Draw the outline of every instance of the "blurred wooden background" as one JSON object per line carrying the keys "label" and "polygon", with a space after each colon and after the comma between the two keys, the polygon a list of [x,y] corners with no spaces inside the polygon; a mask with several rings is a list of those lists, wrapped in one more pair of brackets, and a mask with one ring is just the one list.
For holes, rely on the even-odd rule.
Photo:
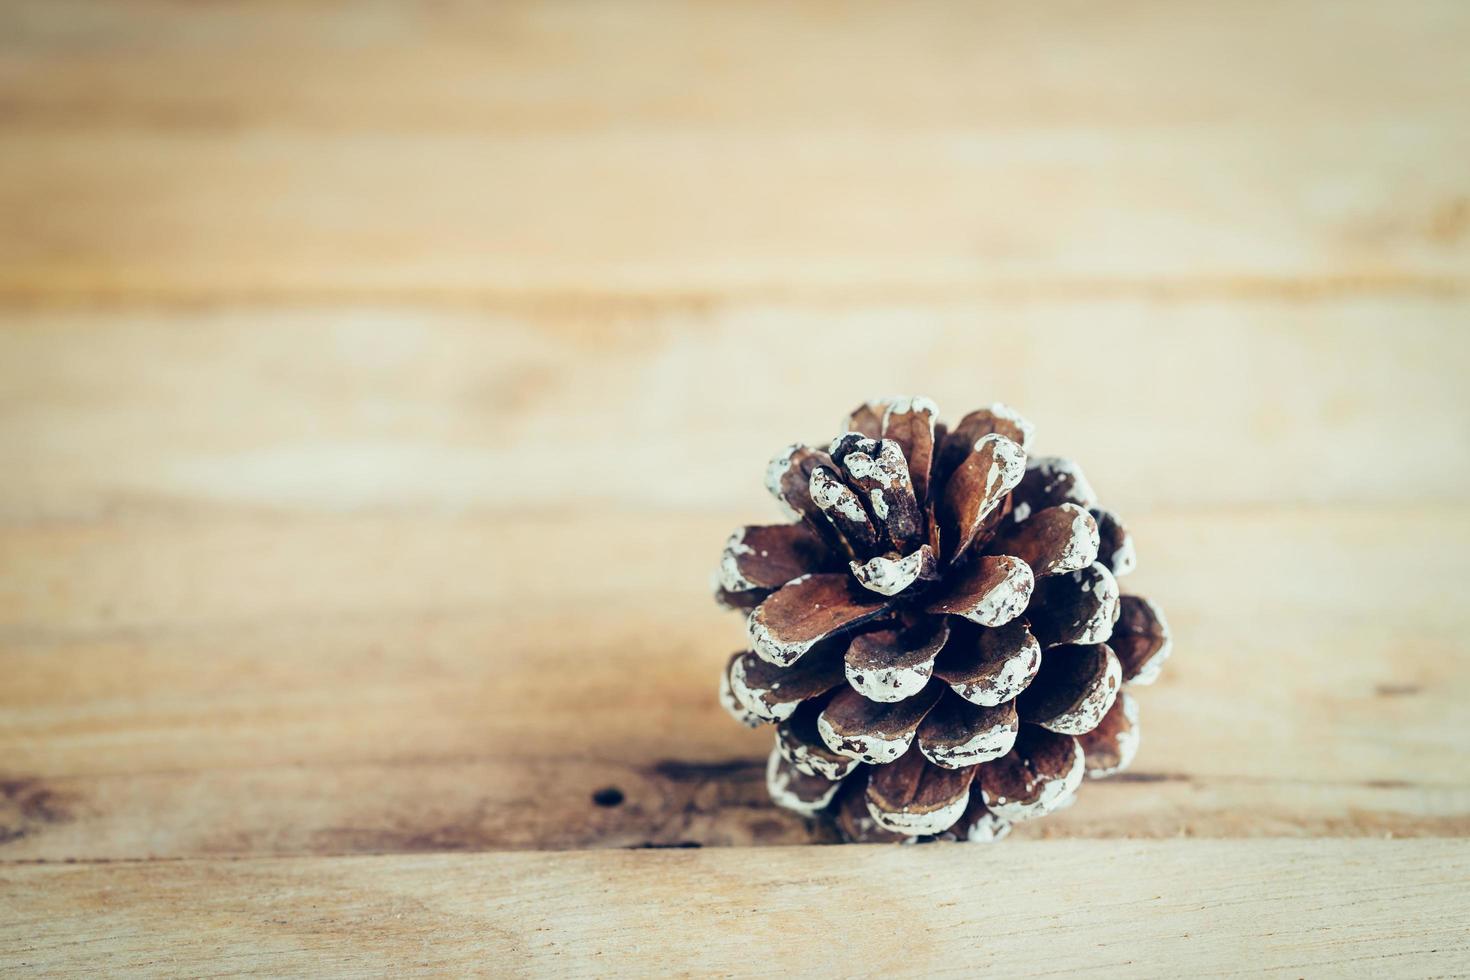
{"label": "blurred wooden background", "polygon": [[[601,3],[267,4],[10,0],[0,5],[0,902],[0,963],[19,970],[354,972],[969,972],[979,936],[987,965],[1015,973],[1077,968],[1449,973],[1470,968],[1465,890],[1470,873],[1470,495],[1470,7],[1463,3]],[[766,804],[761,771],[769,733],[740,729],[715,704],[717,670],[744,633],[708,600],[708,577],[730,528],[777,517],[760,483],[768,455],[792,439],[823,439],[856,401],[893,392],[930,394],[951,417],[1000,398],[1037,422],[1041,451],[1075,456],[1135,531],[1142,563],[1131,585],[1161,601],[1177,633],[1175,660],[1141,702],[1145,740],[1135,768],[997,848],[808,848],[561,854],[564,849],[800,844],[820,836]],[[864,935],[833,951],[880,894],[910,917],[903,945]],[[1025,959],[1043,923],[1056,961]],[[680,942],[656,939],[673,914]]]}

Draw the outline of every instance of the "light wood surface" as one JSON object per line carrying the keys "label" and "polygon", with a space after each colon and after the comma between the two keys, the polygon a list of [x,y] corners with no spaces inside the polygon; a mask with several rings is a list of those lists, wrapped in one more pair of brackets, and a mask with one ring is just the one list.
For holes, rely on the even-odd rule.
{"label": "light wood surface", "polygon": [[1085,971],[1108,975],[1441,976],[1462,971],[1470,950],[1461,910],[1470,848],[1465,841],[1276,841],[1255,842],[1122,842],[1103,852],[1087,842],[1027,843],[1001,848],[766,848],[694,852],[396,856],[0,868],[0,882],[29,889],[36,901],[0,926],[5,957],[37,975],[64,975],[80,957],[112,973],[303,975],[465,974],[587,976],[627,975],[888,976],[1062,975]]}
{"label": "light wood surface", "polygon": [[0,157],[0,209],[27,234],[8,238],[0,284],[17,294],[87,291],[181,297],[222,294],[359,297],[515,290],[673,294],[826,289],[884,299],[911,289],[1130,284],[1146,293],[1163,280],[1226,288],[1239,283],[1465,287],[1470,217],[1462,160],[1470,153],[1463,3],[1204,3],[912,4],[615,2],[589,12],[567,3],[328,4],[208,5],[182,16],[174,3],[16,0],[6,6],[7,130],[23,149]]}
{"label": "light wood surface", "polygon": [[[715,703],[713,676],[743,635],[738,620],[711,607],[703,584],[728,522],[725,518],[630,512],[610,521],[560,513],[508,519],[498,514],[306,516],[145,508],[100,522],[47,522],[8,533],[6,567],[28,572],[8,587],[30,616],[9,627],[5,757],[17,779],[36,779],[10,805],[47,791],[56,820],[26,821],[4,852],[16,858],[90,858],[807,840],[807,829],[765,806],[762,762],[771,734],[737,727]],[[1136,522],[1148,565],[1136,576],[1167,604],[1181,649],[1163,681],[1140,695],[1146,737],[1132,775],[1088,786],[1077,807],[1019,832],[1091,836],[1311,834],[1464,834],[1470,831],[1463,707],[1470,695],[1463,654],[1465,612],[1460,596],[1470,525],[1463,510],[1334,509],[1158,514]],[[595,807],[590,794],[608,784],[625,792],[623,807]],[[1371,589],[1375,600],[1361,607],[1342,599]],[[634,555],[622,563],[588,561],[586,555]],[[1374,574],[1414,565],[1420,575]]]}
{"label": "light wood surface", "polygon": [[[968,973],[980,954],[997,970],[1446,974],[1470,971],[1463,936],[1470,822],[1470,168],[1470,8],[1461,3],[1007,4],[104,4],[18,0],[0,6],[0,916],[0,968],[150,972],[822,972],[834,934],[851,944],[847,972]],[[717,670],[744,632],[708,600],[708,576],[732,527],[778,519],[761,485],[766,458],[790,440],[826,438],[853,403],[890,392],[929,393],[948,415],[1004,399],[1036,421],[1040,450],[1075,456],[1136,534],[1141,568],[1127,584],[1167,610],[1178,650],[1159,684],[1140,694],[1144,740],[1134,769],[996,848],[647,850],[643,848],[813,843],[823,833],[768,806],[760,772],[770,733],[741,730],[715,704]],[[879,946],[860,910],[891,895],[924,940]]]}

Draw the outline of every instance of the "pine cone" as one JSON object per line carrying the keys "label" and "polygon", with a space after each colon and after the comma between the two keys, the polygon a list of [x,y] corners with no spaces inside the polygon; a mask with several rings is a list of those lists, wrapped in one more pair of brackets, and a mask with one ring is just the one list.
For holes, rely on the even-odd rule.
{"label": "pine cone", "polygon": [[1152,683],[1172,646],[1164,617],[1148,599],[1120,595],[1117,579],[1136,564],[1131,538],[1116,516],[1101,508],[1077,464],[1056,457],[1027,457],[1033,427],[1003,404],[972,412],[947,432],[927,398],[898,398],[859,407],[827,450],[791,445],[769,464],[767,486],[795,523],[744,527],[729,538],[721,561],[717,600],[746,612],[751,649],[733,654],[722,677],[721,703],[747,725],[777,724],[766,780],[774,802],[801,814],[831,818],[848,841],[901,840],[941,836],[996,841],[1015,823],[1069,806],[1084,776],[1100,778],[1127,768],[1138,745],[1138,708],[1124,685]]}

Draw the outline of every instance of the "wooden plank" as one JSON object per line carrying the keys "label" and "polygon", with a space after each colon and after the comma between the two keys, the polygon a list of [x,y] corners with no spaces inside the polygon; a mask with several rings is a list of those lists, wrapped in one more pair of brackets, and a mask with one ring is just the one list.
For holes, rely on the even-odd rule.
{"label": "wooden plank", "polygon": [[1469,969],[1470,842],[1326,841],[1047,843],[987,847],[855,848],[217,861],[1,868],[0,966],[9,974],[298,975],[466,974],[587,976],[630,975],[1050,976],[1081,971],[1134,975],[1445,976]]}
{"label": "wooden plank", "polygon": [[623,1],[586,12],[555,4],[283,5],[80,4],[30,0],[0,12],[0,69],[8,90],[0,120],[0,225],[0,294],[48,297],[83,292],[191,299],[214,294],[399,297],[532,290],[746,294],[910,288],[1144,289],[1160,280],[1207,291],[1253,283],[1465,290],[1470,244],[1469,69],[1461,56],[1470,26],[1465,4],[1335,4],[928,4],[837,6]]}
{"label": "wooden plank", "polygon": [[[1091,5],[616,3],[396,6],[17,2],[0,14],[0,713],[0,972],[549,973],[1121,972],[1446,974],[1470,971],[1466,884],[1470,837],[1467,635],[1470,313],[1470,67],[1465,4]],[[1164,602],[1180,640],[1171,670],[1142,697],[1145,744],[1135,769],[999,848],[687,849],[825,839],[767,805],[760,767],[770,734],[740,730],[714,704],[713,677],[742,631],[709,604],[703,583],[728,528],[773,514],[758,484],[763,459],[788,438],[820,437],[857,397],[908,388],[956,409],[1001,397],[1034,416],[1046,450],[1081,453],[1096,484],[1132,521],[1144,559],[1135,585]],[[1419,840],[1218,840],[1267,835]]]}
{"label": "wooden plank", "polygon": [[1470,374],[1470,300],[1391,298],[1251,302],[1007,301],[875,306],[729,303],[705,309],[607,304],[444,310],[217,308],[164,311],[147,308],[8,311],[0,343],[0,518],[82,518],[160,504],[318,511],[503,509],[513,511],[727,510],[753,522],[775,518],[762,484],[765,460],[791,440],[829,440],[842,414],[862,398],[903,390],[931,395],[951,417],[999,398],[1023,409],[1037,425],[1040,451],[1078,456],[1109,505],[1130,517],[1161,508],[1361,502],[1463,502],[1470,479],[1470,405],[1459,380]]}
{"label": "wooden plank", "polygon": [[[739,728],[715,703],[715,680],[724,655],[744,641],[740,621],[709,603],[705,578],[734,515],[294,515],[190,510],[126,511],[122,519],[13,525],[0,538],[0,758],[6,761],[0,856],[9,860],[811,841],[811,830],[766,805],[760,765],[771,735]],[[1398,508],[1157,513],[1135,523],[1143,565],[1128,585],[1161,600],[1176,630],[1178,652],[1159,685],[1141,692],[1144,744],[1131,780],[1088,786],[1078,806],[1021,833],[1080,836],[1470,834],[1470,772],[1463,751],[1470,668],[1461,654],[1470,616],[1460,596],[1470,553],[1470,510]],[[622,806],[597,807],[591,794],[612,785],[626,796]]]}

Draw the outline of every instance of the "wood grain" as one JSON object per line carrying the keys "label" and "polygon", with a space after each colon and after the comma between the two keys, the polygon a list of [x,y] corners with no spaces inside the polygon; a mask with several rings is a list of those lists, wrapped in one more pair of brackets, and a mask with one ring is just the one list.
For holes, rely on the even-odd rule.
{"label": "wood grain", "polygon": [[[1462,3],[913,3],[553,2],[381,4],[16,0],[0,8],[0,973],[367,974],[1051,973],[1444,975],[1470,972],[1464,931],[1470,826],[1470,605],[1470,333],[1470,7]],[[1142,567],[1130,584],[1162,602],[1178,637],[1171,668],[1141,699],[1143,748],[1130,774],[1088,786],[1076,806],[994,848],[695,847],[813,843],[823,832],[770,808],[760,775],[769,733],[741,730],[715,704],[717,670],[743,631],[710,603],[705,584],[728,530],[775,514],[759,483],[765,459],[789,440],[822,438],[860,398],[925,392],[952,414],[999,398],[1028,412],[1043,451],[1074,455],[1137,536]]]}
{"label": "wood grain", "polygon": [[692,4],[625,0],[587,12],[562,4],[359,6],[129,3],[102,5],[30,0],[6,5],[0,65],[8,82],[0,133],[18,151],[0,154],[0,216],[24,233],[0,238],[0,293],[23,298],[84,293],[186,299],[222,294],[402,298],[497,291],[745,293],[926,288],[1148,289],[1161,281],[1199,290],[1363,286],[1466,290],[1470,231],[1470,123],[1462,109],[1470,78],[1462,50],[1470,12],[1459,2],[1417,3],[1409,16],[1394,4],[1085,4]]}
{"label": "wood grain", "polygon": [[[122,517],[11,528],[4,537],[6,623],[3,755],[13,779],[32,780],[8,806],[8,858],[72,858],[580,846],[808,840],[804,826],[765,808],[759,764],[771,735],[741,730],[715,704],[715,680],[726,653],[744,641],[739,619],[712,608],[703,585],[732,517],[606,516],[290,516],[210,511],[194,514],[140,512]],[[1197,511],[1137,521],[1143,564],[1135,583],[1168,608],[1180,651],[1162,681],[1142,697],[1145,739],[1132,781],[1092,784],[1076,808],[1029,832],[1082,835],[1438,834],[1470,832],[1470,777],[1462,751],[1470,681],[1462,649],[1470,511]],[[43,787],[64,819],[26,820],[24,801]],[[610,810],[592,804],[593,791],[617,785],[628,802]],[[623,561],[585,561],[584,555],[627,556]]]}
{"label": "wood grain", "polygon": [[[1465,882],[1470,875],[1470,845],[1463,841],[1326,841],[1054,843],[986,847],[957,845],[603,854],[432,856],[0,868],[0,886],[24,910],[0,923],[0,967],[44,977],[95,968],[111,973],[381,976],[385,974],[883,976],[1053,975],[1083,971],[1163,978],[1189,973],[1286,976],[1440,976],[1462,973],[1470,963]],[[853,928],[874,901],[873,883],[882,882],[884,928]]]}
{"label": "wood grain", "polygon": [[[1263,302],[1248,325],[1208,304],[1036,302],[1020,312],[1026,328],[996,339],[965,327],[1010,315],[998,304],[859,315],[869,336],[901,323],[916,352],[896,365],[855,356],[830,376],[809,374],[835,336],[813,309],[743,305],[594,330],[578,312],[513,307],[476,311],[30,310],[0,340],[1,431],[0,644],[5,856],[13,859],[799,842],[812,831],[766,807],[758,769],[767,736],[740,731],[715,706],[713,677],[744,633],[709,603],[705,584],[729,529],[776,515],[759,482],[763,460],[790,437],[827,431],[853,389],[883,392],[931,372],[950,405],[985,401],[978,389],[1039,406],[1040,447],[1098,446],[1087,471],[1136,531],[1144,563],[1132,586],[1160,599],[1180,636],[1180,657],[1144,701],[1145,746],[1133,780],[1091,787],[1086,804],[1028,832],[1065,835],[1460,834],[1470,830],[1470,786],[1459,707],[1470,694],[1461,585],[1470,575],[1470,512],[1462,505],[1470,414],[1458,377],[1470,359],[1453,300]],[[1071,358],[1101,322],[1110,342],[1090,345],[1083,369],[1119,381],[1103,414]],[[1190,358],[1211,370],[1180,370],[1173,329],[1191,328]],[[798,355],[787,376],[760,372],[775,345]],[[613,785],[626,795],[621,807],[594,806],[592,792]],[[738,390],[742,411],[729,416],[707,391]],[[1060,366],[1018,375],[1010,364]]]}
{"label": "wood grain", "polygon": [[14,519],[95,517],[124,507],[233,506],[309,512],[522,510],[731,512],[750,522],[776,518],[762,481],[766,460],[793,440],[826,440],[857,401],[897,391],[926,392],[950,418],[997,399],[1021,407],[1037,426],[1039,451],[1077,457],[1108,504],[1130,518],[1159,508],[1466,502],[1470,473],[1470,405],[1460,380],[1470,373],[1469,303],[1455,298],[1383,298],[1235,303],[1130,300],[926,303],[874,307],[729,302],[706,309],[499,305],[465,310],[240,308],[12,310],[0,339],[0,515]]}

